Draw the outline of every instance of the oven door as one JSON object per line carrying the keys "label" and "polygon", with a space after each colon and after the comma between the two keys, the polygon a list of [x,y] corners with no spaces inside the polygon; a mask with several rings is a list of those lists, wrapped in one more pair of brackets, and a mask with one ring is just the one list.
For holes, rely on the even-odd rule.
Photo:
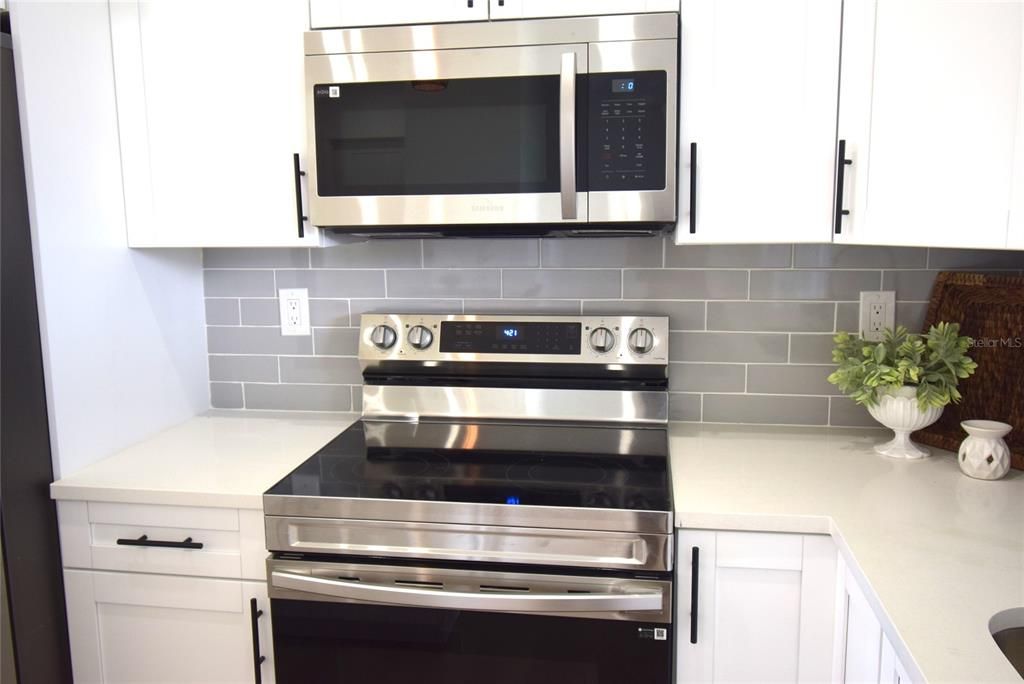
{"label": "oven door", "polygon": [[672,671],[671,581],[517,573],[303,561],[272,560],[268,562],[277,682],[284,684],[403,682],[438,684],[456,682],[485,682],[492,684],[620,684],[624,682],[670,684]]}
{"label": "oven door", "polygon": [[307,128],[310,139],[311,223],[323,226],[395,226],[453,224],[573,223],[587,220],[587,193],[577,190],[583,158],[578,159],[577,128],[587,123],[576,111],[583,103],[582,81],[588,67],[588,47],[583,44],[306,56]]}

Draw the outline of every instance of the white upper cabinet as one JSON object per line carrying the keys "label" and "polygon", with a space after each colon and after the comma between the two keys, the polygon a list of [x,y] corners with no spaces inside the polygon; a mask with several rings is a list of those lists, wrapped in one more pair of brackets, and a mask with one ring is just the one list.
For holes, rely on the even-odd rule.
{"label": "white upper cabinet", "polygon": [[[842,243],[1005,248],[1016,147],[1022,147],[1017,138],[1021,79],[1021,44],[1024,4],[997,0],[845,0],[843,30],[843,50],[838,138],[845,141],[847,159],[842,209],[848,211],[834,240]],[[1024,245],[1018,228],[1016,246]]]}
{"label": "white upper cabinet", "polygon": [[297,205],[294,154],[299,153],[303,169],[306,149],[303,66],[303,34],[307,26],[306,3],[239,0],[212,0],[200,4],[167,0],[110,3],[115,82],[129,246],[137,247],[280,246],[317,244],[317,231],[304,221],[303,237],[299,236],[300,209]]}
{"label": "white upper cabinet", "polygon": [[[681,11],[681,95],[679,169],[679,218],[676,243],[748,243],[829,242],[834,175],[834,151],[839,65],[841,0],[683,0]],[[691,205],[691,186],[695,191]]]}
{"label": "white upper cabinet", "polygon": [[634,14],[654,12],[674,12],[680,9],[680,0],[490,0],[490,18],[495,19],[512,19],[546,17],[603,15],[618,14]]}
{"label": "white upper cabinet", "polygon": [[[388,0],[381,2],[359,2],[351,0],[309,0],[310,27],[314,29],[348,27],[377,26],[403,24],[421,24],[488,20],[488,0]],[[305,3],[294,2],[290,4],[301,5]]]}

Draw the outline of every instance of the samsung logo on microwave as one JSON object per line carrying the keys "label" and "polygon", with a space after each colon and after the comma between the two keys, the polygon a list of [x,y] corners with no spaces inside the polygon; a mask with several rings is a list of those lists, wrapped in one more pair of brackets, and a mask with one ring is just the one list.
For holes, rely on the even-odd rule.
{"label": "samsung logo on microwave", "polygon": [[502,212],[506,209],[504,205],[494,204],[489,203],[487,204],[479,204],[471,205],[471,211],[476,212]]}
{"label": "samsung logo on microwave", "polygon": [[340,97],[340,85],[316,85],[314,88],[314,97],[321,97],[336,98]]}

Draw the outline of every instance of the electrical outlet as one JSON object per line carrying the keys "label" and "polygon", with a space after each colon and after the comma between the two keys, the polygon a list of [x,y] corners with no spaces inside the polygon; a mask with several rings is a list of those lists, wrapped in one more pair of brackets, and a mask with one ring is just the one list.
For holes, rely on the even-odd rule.
{"label": "electrical outlet", "polygon": [[297,288],[293,289],[279,289],[281,332],[282,336],[310,336],[310,326],[308,292],[307,288]]}
{"label": "electrical outlet", "polygon": [[859,312],[860,328],[859,332],[862,338],[869,341],[881,341],[884,337],[885,328],[895,328],[895,291],[890,291],[860,292],[860,305]]}

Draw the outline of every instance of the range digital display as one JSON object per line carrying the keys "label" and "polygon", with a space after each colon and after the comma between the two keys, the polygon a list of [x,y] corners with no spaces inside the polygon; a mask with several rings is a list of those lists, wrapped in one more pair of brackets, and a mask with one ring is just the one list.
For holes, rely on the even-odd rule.
{"label": "range digital display", "polygon": [[563,322],[530,322],[446,321],[441,323],[440,351],[446,353],[546,354],[580,355],[582,328],[581,323]]}

